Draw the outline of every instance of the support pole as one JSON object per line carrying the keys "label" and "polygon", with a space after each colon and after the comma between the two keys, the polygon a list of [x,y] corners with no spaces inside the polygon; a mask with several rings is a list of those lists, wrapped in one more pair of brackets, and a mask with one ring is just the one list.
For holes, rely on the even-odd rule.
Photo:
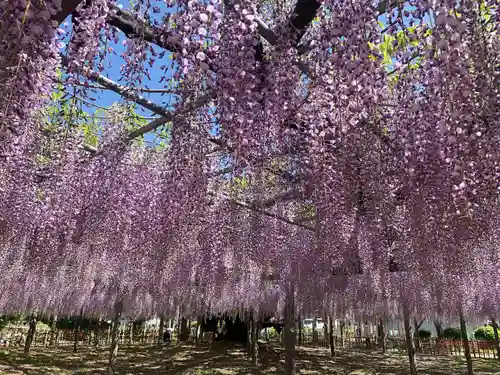
{"label": "support pole", "polygon": [[284,315],[285,324],[283,333],[285,350],[285,375],[295,375],[295,355],[296,350],[295,346],[296,342],[295,321],[295,303],[294,288],[291,286],[289,286],[287,291]]}
{"label": "support pole", "polygon": [[298,345],[301,346],[303,341],[302,332],[302,324],[303,326],[302,317],[300,313],[298,316]]}
{"label": "support pole", "polygon": [[74,329],[74,341],[73,352],[76,353],[77,353],[78,349],[78,342],[80,331],[81,324],[83,317],[83,306],[80,311],[80,313],[77,319]]}
{"label": "support pole", "polygon": [[462,307],[460,305],[459,311],[460,327],[461,331],[462,341],[464,348],[467,366],[468,375],[474,375],[472,360],[468,336],[467,333],[466,321],[464,316]]}
{"label": "support pole", "polygon": [[344,335],[345,327],[345,322],[343,319],[340,323],[340,331],[341,347],[344,348],[345,344],[345,339]]}
{"label": "support pole", "polygon": [[30,349],[35,336],[37,321],[36,314],[32,314],[30,317],[29,322],[29,328],[26,339],[24,347],[24,354],[28,357]]}
{"label": "support pole", "polygon": [[492,324],[494,333],[495,345],[497,356],[497,360],[500,361],[500,342],[498,328],[498,324],[494,318],[492,318]]}
{"label": "support pole", "polygon": [[380,344],[382,351],[383,354],[385,354],[387,349],[386,348],[386,337],[384,319],[382,318],[380,318],[378,328],[379,332],[379,336]]}
{"label": "support pole", "polygon": [[420,351],[421,347],[420,341],[419,332],[420,325],[416,317],[413,321],[414,325],[414,330],[415,344],[416,350]]}
{"label": "support pole", "polygon": [[160,321],[159,325],[158,336],[157,338],[158,344],[161,344],[163,340],[163,336],[165,321],[163,313],[160,317]]}
{"label": "support pole", "polygon": [[258,366],[258,341],[257,318],[254,311],[252,311],[251,316],[251,350],[252,366],[254,370],[257,370]]}
{"label": "support pole", "polygon": [[417,369],[415,355],[415,350],[414,343],[412,338],[411,327],[410,317],[408,305],[405,302],[403,305],[403,313],[405,333],[405,337],[408,355],[410,368],[410,375],[417,375]]}
{"label": "support pole", "polygon": [[111,342],[107,371],[107,375],[114,375],[116,365],[116,361],[118,352],[118,332],[120,321],[121,316],[123,309],[123,301],[119,301],[115,306],[115,314],[112,325]]}
{"label": "support pole", "polygon": [[[334,320],[332,316],[329,316],[328,319],[328,330],[329,343],[331,355],[332,357],[335,356],[335,345],[333,333],[333,322]],[[325,322],[325,326],[327,324],[326,320]]]}
{"label": "support pole", "polygon": [[57,315],[53,315],[51,319],[51,325],[50,334],[49,345],[52,347],[56,345],[56,340],[57,322]]}
{"label": "support pole", "polygon": [[312,328],[312,342],[313,346],[317,346],[318,341],[317,322],[317,314],[315,313],[313,317]]}

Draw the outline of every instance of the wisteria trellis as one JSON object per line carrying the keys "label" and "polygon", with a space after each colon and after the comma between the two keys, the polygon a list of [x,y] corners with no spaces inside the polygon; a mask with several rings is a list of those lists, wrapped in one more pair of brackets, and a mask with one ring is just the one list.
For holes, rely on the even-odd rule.
{"label": "wisteria trellis", "polygon": [[[374,315],[391,312],[396,300],[422,314],[456,314],[458,308],[485,315],[498,314],[500,290],[498,223],[500,172],[500,97],[498,4],[493,1],[414,1],[384,4],[355,0],[318,1],[318,17],[305,34],[285,22],[286,11],[271,30],[264,24],[269,8],[255,1],[141,1],[130,11],[145,24],[166,5],[176,9],[150,27],[155,43],[176,48],[173,56],[179,101],[174,111],[169,148],[147,149],[132,142],[119,117],[110,114],[97,152],[88,153],[78,132],[58,136],[59,149],[41,170],[37,156],[45,136],[39,111],[57,79],[56,69],[62,66],[57,46],[62,30],[57,29],[62,0],[1,0],[0,5],[0,305],[0,312],[24,308],[69,313],[81,311],[110,314],[116,301],[123,300],[126,314],[147,315],[181,306],[188,311],[224,311],[241,306],[273,312],[282,307],[283,291],[293,284],[298,307],[304,311],[323,309]],[[72,83],[85,71],[98,70],[109,52],[98,48],[103,39],[116,37],[116,30],[106,23],[119,12],[113,0],[94,0],[87,7],[78,6],[79,22],[64,60]],[[130,82],[138,79],[157,66],[146,64],[148,46],[138,29],[128,46],[123,72]],[[220,168],[215,155],[231,156],[232,177],[245,173],[247,183],[242,194],[234,182],[213,172]],[[380,44],[390,35],[397,35],[389,73]],[[210,137],[213,116],[222,129],[216,138]],[[376,20],[380,12],[386,12],[389,26],[381,27]],[[269,173],[271,162],[278,161],[288,167]],[[300,215],[306,207],[312,212],[307,219]]]}

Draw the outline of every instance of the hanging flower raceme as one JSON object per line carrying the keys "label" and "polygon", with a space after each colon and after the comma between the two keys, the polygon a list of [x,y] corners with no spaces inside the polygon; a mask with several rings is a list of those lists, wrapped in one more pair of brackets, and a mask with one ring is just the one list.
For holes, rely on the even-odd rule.
{"label": "hanging flower raceme", "polygon": [[20,238],[17,231],[21,228],[30,228],[29,215],[34,211],[36,166],[36,153],[39,146],[41,121],[39,110],[49,94],[55,79],[56,68],[60,65],[57,54],[55,28],[51,18],[59,9],[61,1],[22,1],[16,2],[2,1],[0,5],[0,34],[2,38],[0,49],[0,199],[0,221],[4,235]]}

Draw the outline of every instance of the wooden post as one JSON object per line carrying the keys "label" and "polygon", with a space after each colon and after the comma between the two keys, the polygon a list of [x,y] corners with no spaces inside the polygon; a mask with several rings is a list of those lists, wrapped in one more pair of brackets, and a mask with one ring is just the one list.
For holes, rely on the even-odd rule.
{"label": "wooden post", "polygon": [[184,342],[182,341],[186,341],[190,338],[189,337],[188,320],[183,316],[180,320],[180,340],[178,341]]}
{"label": "wooden post", "polygon": [[410,368],[410,375],[417,375],[417,371],[415,355],[415,349],[412,337],[410,320],[408,304],[404,303],[403,306],[403,313],[405,333],[405,337],[408,355]]}
{"label": "wooden post", "polygon": [[380,318],[378,328],[378,333],[380,342],[381,350],[382,348],[382,353],[385,354],[387,349],[386,348],[386,336],[384,324],[384,319],[382,318]]}
{"label": "wooden post", "polygon": [[258,341],[257,318],[254,311],[252,311],[251,316],[251,350],[252,366],[254,370],[257,370],[258,366]]}
{"label": "wooden post", "polygon": [[495,346],[496,352],[496,358],[499,362],[500,360],[500,341],[498,329],[499,327],[497,322],[495,318],[491,318],[492,324],[493,329],[494,333]]}
{"label": "wooden post", "polygon": [[83,306],[80,311],[80,313],[77,319],[74,330],[74,343],[73,352],[76,353],[77,353],[78,347],[78,342],[80,330],[81,323],[83,316]]}
{"label": "wooden post", "polygon": [[316,346],[318,341],[317,322],[317,317],[316,312],[313,316],[312,329],[312,342],[313,346]]}
{"label": "wooden post", "polygon": [[[298,316],[298,343],[300,347],[302,344],[303,339],[302,334],[302,324],[303,326],[302,317],[300,313]],[[267,327],[266,329],[266,334],[267,332]]]}
{"label": "wooden post", "polygon": [[421,347],[420,342],[419,331],[420,325],[416,317],[413,321],[414,325],[414,330],[415,344],[416,350],[420,351]]}
{"label": "wooden post", "polygon": [[443,334],[443,327],[441,321],[435,318],[434,323],[438,339],[443,339],[444,335]]}
{"label": "wooden post", "polygon": [[108,362],[107,375],[113,375],[115,370],[117,354],[118,354],[118,333],[121,315],[123,310],[123,301],[119,301],[115,306],[115,315],[112,324],[111,343]]}
{"label": "wooden post", "polygon": [[468,375],[474,375],[472,360],[470,348],[469,341],[467,333],[466,321],[464,316],[462,307],[460,305],[459,312],[460,326],[463,346],[464,348],[467,366]]}
{"label": "wooden post", "polygon": [[341,347],[344,348],[345,344],[345,340],[344,336],[345,332],[344,333],[345,326],[345,322],[343,319],[340,323],[340,333]]}
{"label": "wooden post", "polygon": [[26,339],[24,347],[24,354],[28,356],[31,346],[32,342],[33,342],[36,330],[37,321],[36,316],[35,314],[32,314],[29,319],[29,328]]}
{"label": "wooden post", "polygon": [[295,375],[295,354],[296,349],[295,346],[296,342],[295,321],[295,303],[294,288],[290,285],[287,290],[285,306],[284,317],[285,322],[283,334],[284,345],[285,347],[285,375]]}
{"label": "wooden post", "polygon": [[56,338],[57,320],[57,315],[52,315],[50,327],[50,336],[49,345],[51,346],[55,346],[56,344]]}
{"label": "wooden post", "polygon": [[[333,356],[335,356],[335,346],[333,332],[333,320],[334,320],[332,316],[329,316],[328,319],[328,329],[327,329],[329,340],[329,344],[332,357]],[[327,323],[325,320],[325,325],[326,327]]]}
{"label": "wooden post", "polygon": [[47,329],[44,333],[44,339],[43,346],[46,347],[48,346],[48,342],[49,332]]}
{"label": "wooden post", "polygon": [[323,327],[323,336],[325,344],[328,344],[329,336],[328,337],[329,327],[329,315],[324,314],[323,321],[324,322]]}
{"label": "wooden post", "polygon": [[134,326],[134,322],[133,321],[130,323],[129,340],[130,345],[134,344],[133,343],[134,335],[133,330]]}
{"label": "wooden post", "polygon": [[163,313],[160,317],[159,329],[158,330],[158,335],[157,339],[159,344],[161,344],[163,340],[163,334],[165,322],[165,321]]}

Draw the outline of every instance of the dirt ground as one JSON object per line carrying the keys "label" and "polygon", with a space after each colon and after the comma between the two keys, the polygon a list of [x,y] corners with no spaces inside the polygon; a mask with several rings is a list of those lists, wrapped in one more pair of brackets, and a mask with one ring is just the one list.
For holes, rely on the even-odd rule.
{"label": "dirt ground", "polygon": [[[120,348],[116,374],[123,375],[212,375],[282,374],[284,355],[281,349],[273,347],[262,348],[259,357],[259,369],[253,369],[244,349],[233,346],[215,344],[211,346],[177,345],[166,348],[151,346],[125,346]],[[12,349],[0,348],[0,375],[30,374],[35,375],[90,375],[105,374],[108,352],[104,349],[96,350],[88,348],[81,348],[78,354],[74,354],[71,347],[46,348],[34,347],[28,359],[24,356],[21,349]],[[394,353],[383,355],[375,351],[363,351],[347,350],[339,353],[333,359],[326,349],[299,348],[297,352],[297,374],[374,375],[408,375],[407,359],[403,353]],[[454,375],[467,374],[464,359],[446,356],[420,356],[418,359],[419,375]],[[500,362],[495,360],[477,360],[473,361],[477,375],[500,375]]]}

